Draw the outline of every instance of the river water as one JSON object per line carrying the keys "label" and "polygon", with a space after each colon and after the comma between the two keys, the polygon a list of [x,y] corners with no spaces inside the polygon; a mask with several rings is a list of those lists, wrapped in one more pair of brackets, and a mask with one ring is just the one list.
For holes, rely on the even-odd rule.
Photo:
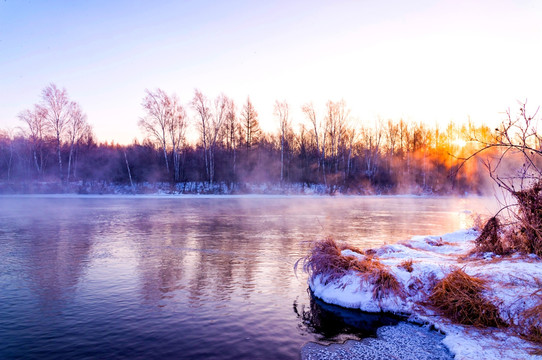
{"label": "river water", "polygon": [[307,276],[300,270],[294,271],[295,262],[309,252],[311,241],[329,236],[362,248],[372,247],[407,239],[414,235],[441,234],[470,226],[472,213],[488,213],[495,208],[493,200],[486,198],[352,197],[182,196],[178,197],[0,196],[0,358],[50,359],[65,358],[88,358],[267,359],[298,359],[301,347],[310,341],[326,344],[374,335],[379,326],[397,323],[395,318],[365,314],[323,304],[307,293]]}

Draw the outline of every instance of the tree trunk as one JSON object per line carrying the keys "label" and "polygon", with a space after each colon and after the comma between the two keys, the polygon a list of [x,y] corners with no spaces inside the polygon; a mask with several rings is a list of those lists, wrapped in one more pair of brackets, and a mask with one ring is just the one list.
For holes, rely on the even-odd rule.
{"label": "tree trunk", "polygon": [[126,164],[128,174],[131,187],[134,188],[133,180],[132,179],[131,172],[128,161],[126,151],[124,151],[125,162]]}
{"label": "tree trunk", "polygon": [[284,178],[284,137],[282,134],[281,139],[281,168],[280,179],[281,187],[283,186]]}
{"label": "tree trunk", "polygon": [[61,151],[60,135],[56,135],[58,136],[57,141],[57,150],[59,169],[59,177],[61,182],[63,182],[63,177]]}

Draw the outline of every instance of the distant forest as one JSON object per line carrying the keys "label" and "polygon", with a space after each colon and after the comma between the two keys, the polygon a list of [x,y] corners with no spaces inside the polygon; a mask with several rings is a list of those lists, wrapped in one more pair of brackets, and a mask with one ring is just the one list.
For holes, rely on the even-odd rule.
{"label": "distant forest", "polygon": [[[476,126],[471,122],[461,126],[451,123],[442,128],[414,122],[382,120],[369,127],[353,121],[345,101],[327,101],[324,112],[318,113],[312,103],[304,104],[301,109],[304,117],[299,125],[293,126],[288,102],[275,101],[273,117],[276,122],[276,132],[266,133],[260,129],[258,113],[249,97],[243,104],[237,104],[225,94],[211,100],[197,89],[189,103],[181,103],[177,97],[158,89],[144,92],[139,125],[146,140],[126,145],[99,143],[80,105],[70,99],[66,91],[52,84],[43,90],[40,102],[19,113],[20,128],[0,131],[0,192],[109,192],[119,186],[129,192],[152,191],[152,184],[161,184],[178,192],[189,191],[183,184],[203,183],[207,192],[232,193],[250,191],[248,185],[266,184],[281,191],[309,187],[321,189],[321,193],[376,194],[414,193],[422,194],[480,193],[484,189],[485,170],[479,161],[471,161],[455,175],[461,157],[474,152],[480,146],[473,139],[490,139],[493,131],[485,126]],[[188,131],[196,131],[199,136],[196,143],[187,143]]]}

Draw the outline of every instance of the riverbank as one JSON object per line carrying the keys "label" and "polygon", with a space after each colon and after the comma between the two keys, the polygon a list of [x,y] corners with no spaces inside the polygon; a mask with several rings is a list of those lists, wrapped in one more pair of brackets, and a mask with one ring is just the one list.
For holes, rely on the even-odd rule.
{"label": "riverbank", "polygon": [[99,181],[74,181],[67,183],[61,183],[57,181],[28,181],[24,182],[0,182],[0,194],[90,194],[94,195],[107,194],[112,195],[149,194],[156,195],[167,194],[174,195],[191,194],[214,195],[238,195],[249,194],[272,195],[392,195],[400,194],[417,195],[468,195],[452,193],[439,192],[415,186],[398,190],[385,187],[358,186],[352,187],[345,185],[328,185],[312,183],[287,183],[283,184],[277,183],[233,183],[219,182],[211,184],[202,181],[173,183],[163,182],[147,182],[130,184]]}
{"label": "riverbank", "polygon": [[[542,264],[540,259],[533,255],[517,255],[502,257],[489,253],[478,255],[471,253],[477,233],[473,229],[459,231],[441,236],[415,237],[409,241],[368,250],[361,250],[339,245],[339,256],[332,255],[328,244],[320,243],[320,248],[315,247],[305,266],[310,274],[309,285],[315,296],[328,303],[371,312],[389,312],[408,316],[409,321],[420,324],[428,324],[445,334],[443,343],[457,359],[481,358],[486,359],[542,359],[542,346],[538,343],[529,341],[541,328],[539,312],[542,302]],[[481,325],[474,320],[473,325],[461,324],[442,314],[434,300],[435,287],[451,274],[466,274],[462,278],[480,280],[481,298],[486,314],[494,310],[495,326]],[[471,298],[478,296],[470,294]]]}

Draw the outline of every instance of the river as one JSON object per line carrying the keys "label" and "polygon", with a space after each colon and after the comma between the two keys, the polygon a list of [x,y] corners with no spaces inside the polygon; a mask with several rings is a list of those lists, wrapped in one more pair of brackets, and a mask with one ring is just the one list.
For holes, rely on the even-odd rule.
{"label": "river", "polygon": [[416,197],[359,197],[191,196],[167,197],[153,196],[1,196],[0,204],[0,358],[50,359],[65,358],[89,358],[266,359],[298,359],[301,347],[310,341],[326,344],[374,335],[378,326],[396,323],[395,318],[365,314],[322,304],[307,293],[307,276],[300,269],[294,272],[294,263],[309,252],[311,241],[329,236],[362,248],[373,247],[408,239],[413,235],[442,234],[470,226],[473,213],[488,213],[495,209],[494,201],[488,198]]}

